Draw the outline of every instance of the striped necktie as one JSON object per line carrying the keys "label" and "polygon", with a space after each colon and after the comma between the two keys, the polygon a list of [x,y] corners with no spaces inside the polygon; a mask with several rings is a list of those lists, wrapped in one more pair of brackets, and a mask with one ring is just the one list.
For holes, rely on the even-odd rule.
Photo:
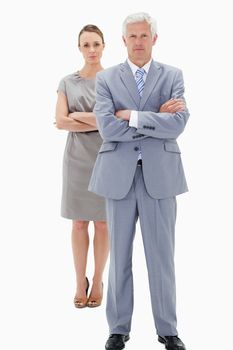
{"label": "striped necktie", "polygon": [[145,83],[143,79],[143,77],[145,72],[146,71],[142,68],[139,69],[138,68],[135,74],[135,78],[138,90],[140,96],[142,96],[143,88],[144,90]]}

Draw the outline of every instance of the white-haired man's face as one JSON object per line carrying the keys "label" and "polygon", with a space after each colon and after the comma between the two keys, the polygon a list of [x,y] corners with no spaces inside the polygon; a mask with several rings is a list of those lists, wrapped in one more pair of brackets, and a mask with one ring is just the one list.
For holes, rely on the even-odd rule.
{"label": "white-haired man's face", "polygon": [[126,36],[122,38],[127,48],[128,54],[129,59],[135,64],[139,66],[143,66],[146,63],[151,59],[152,52],[152,48],[155,43],[157,39],[156,33],[153,38],[151,34],[150,25],[146,21],[142,21],[144,22],[131,23],[127,25],[126,32]]}

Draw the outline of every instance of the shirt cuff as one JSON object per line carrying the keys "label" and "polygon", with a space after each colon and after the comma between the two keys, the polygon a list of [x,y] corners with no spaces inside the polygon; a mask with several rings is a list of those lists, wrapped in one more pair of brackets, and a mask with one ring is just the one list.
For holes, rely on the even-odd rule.
{"label": "shirt cuff", "polygon": [[133,110],[132,109],[129,122],[129,126],[133,127],[138,128],[138,112]]}

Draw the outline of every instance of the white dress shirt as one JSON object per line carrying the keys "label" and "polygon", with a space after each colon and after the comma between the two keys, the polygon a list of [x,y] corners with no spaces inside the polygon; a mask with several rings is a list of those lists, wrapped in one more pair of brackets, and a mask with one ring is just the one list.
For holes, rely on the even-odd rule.
{"label": "white dress shirt", "polygon": [[[138,124],[138,112],[133,110],[131,113],[129,122],[129,126],[137,128]],[[144,83],[146,80],[147,76],[151,63],[152,59],[151,58],[149,62],[148,62],[142,67],[141,68],[144,69],[145,73],[143,76]],[[128,59],[127,58],[127,63],[128,63],[132,71],[132,72],[135,79],[136,72],[140,67],[137,66]],[[136,82],[136,79],[135,80]]]}

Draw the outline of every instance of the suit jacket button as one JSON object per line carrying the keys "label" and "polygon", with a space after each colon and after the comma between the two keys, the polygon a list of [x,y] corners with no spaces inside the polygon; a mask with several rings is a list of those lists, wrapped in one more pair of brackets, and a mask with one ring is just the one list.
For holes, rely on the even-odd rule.
{"label": "suit jacket button", "polygon": [[134,150],[137,151],[139,150],[139,147],[134,147]]}

